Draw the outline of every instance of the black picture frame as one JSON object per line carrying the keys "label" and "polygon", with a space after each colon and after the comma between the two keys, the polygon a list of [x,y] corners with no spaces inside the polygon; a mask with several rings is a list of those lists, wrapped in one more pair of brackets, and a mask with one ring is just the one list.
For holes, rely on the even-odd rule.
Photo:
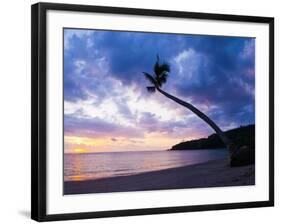
{"label": "black picture frame", "polygon": [[[31,112],[32,110],[31,119],[32,135],[31,146],[32,150],[31,161],[31,173],[32,177],[31,184],[31,218],[37,221],[47,221],[110,217],[154,214],[169,213],[200,211],[244,208],[265,207],[274,205],[274,18],[266,17],[231,15],[174,11],[154,10],[148,9],[126,8],[80,5],[47,3],[37,3],[32,6],[31,23],[32,27],[31,34],[32,38],[31,59],[32,59],[31,70],[32,75],[31,82],[32,89],[31,90],[32,99]],[[269,201],[263,201],[236,203],[216,204],[203,205],[151,208],[123,210],[78,213],[62,214],[54,214],[50,215],[46,213],[46,142],[47,115],[46,112],[47,108],[46,79],[46,34],[46,14],[48,10],[57,10],[81,12],[94,12],[129,15],[154,16],[181,18],[203,19],[208,20],[246,22],[263,23],[269,25],[269,116]]]}

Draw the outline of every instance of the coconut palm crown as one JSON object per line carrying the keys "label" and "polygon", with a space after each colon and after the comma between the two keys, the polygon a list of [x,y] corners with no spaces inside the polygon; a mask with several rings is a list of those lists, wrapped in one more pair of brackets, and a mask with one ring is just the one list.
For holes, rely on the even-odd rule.
{"label": "coconut palm crown", "polygon": [[150,73],[143,72],[145,76],[153,86],[148,86],[147,89],[150,92],[155,92],[156,88],[162,87],[162,85],[166,83],[170,70],[170,66],[169,64],[165,62],[161,63],[158,55],[157,54],[157,59],[154,66],[154,75],[148,74]]}

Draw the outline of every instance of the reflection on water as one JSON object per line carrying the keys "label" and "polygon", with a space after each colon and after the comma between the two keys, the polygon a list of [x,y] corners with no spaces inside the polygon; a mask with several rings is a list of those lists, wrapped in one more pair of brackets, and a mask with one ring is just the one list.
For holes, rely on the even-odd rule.
{"label": "reflection on water", "polygon": [[156,151],[128,152],[98,153],[76,154],[65,154],[64,163],[64,180],[67,181],[73,180],[74,181],[78,181],[92,179],[97,179],[116,176],[120,176],[136,174],[146,172],[159,170],[188,165],[191,165],[217,159],[226,158],[228,152],[224,149],[214,149],[212,150],[196,150],[174,151]]}
{"label": "reflection on water", "polygon": [[83,162],[83,158],[80,156],[73,156],[72,159],[71,167],[73,171],[73,176],[72,174],[71,179],[75,181],[79,181],[84,180],[84,174],[83,176],[81,167]]}

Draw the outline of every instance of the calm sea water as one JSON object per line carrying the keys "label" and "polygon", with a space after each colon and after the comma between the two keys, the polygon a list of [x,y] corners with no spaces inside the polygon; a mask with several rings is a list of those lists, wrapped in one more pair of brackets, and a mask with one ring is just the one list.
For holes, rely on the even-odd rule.
{"label": "calm sea water", "polygon": [[130,152],[116,152],[77,154],[65,154],[64,161],[64,180],[67,181],[74,180],[79,181],[83,180],[96,179],[118,176],[131,175],[146,172],[159,170],[196,164],[218,159],[227,158],[227,151],[224,149],[213,149],[211,150],[196,150],[174,151],[152,151]]}

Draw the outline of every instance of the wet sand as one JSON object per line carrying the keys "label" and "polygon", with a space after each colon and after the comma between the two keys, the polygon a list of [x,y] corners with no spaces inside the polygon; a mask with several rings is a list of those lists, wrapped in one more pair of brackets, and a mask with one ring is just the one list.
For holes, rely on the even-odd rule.
{"label": "wet sand", "polygon": [[177,189],[188,188],[218,187],[227,186],[234,186],[255,185],[255,164],[239,167],[230,167],[227,160],[217,160],[199,164],[193,165],[150,172],[127,176],[120,176],[95,180],[73,181],[68,181],[64,182],[64,194],[78,194],[95,193],[118,192],[140,191],[151,190]]}

